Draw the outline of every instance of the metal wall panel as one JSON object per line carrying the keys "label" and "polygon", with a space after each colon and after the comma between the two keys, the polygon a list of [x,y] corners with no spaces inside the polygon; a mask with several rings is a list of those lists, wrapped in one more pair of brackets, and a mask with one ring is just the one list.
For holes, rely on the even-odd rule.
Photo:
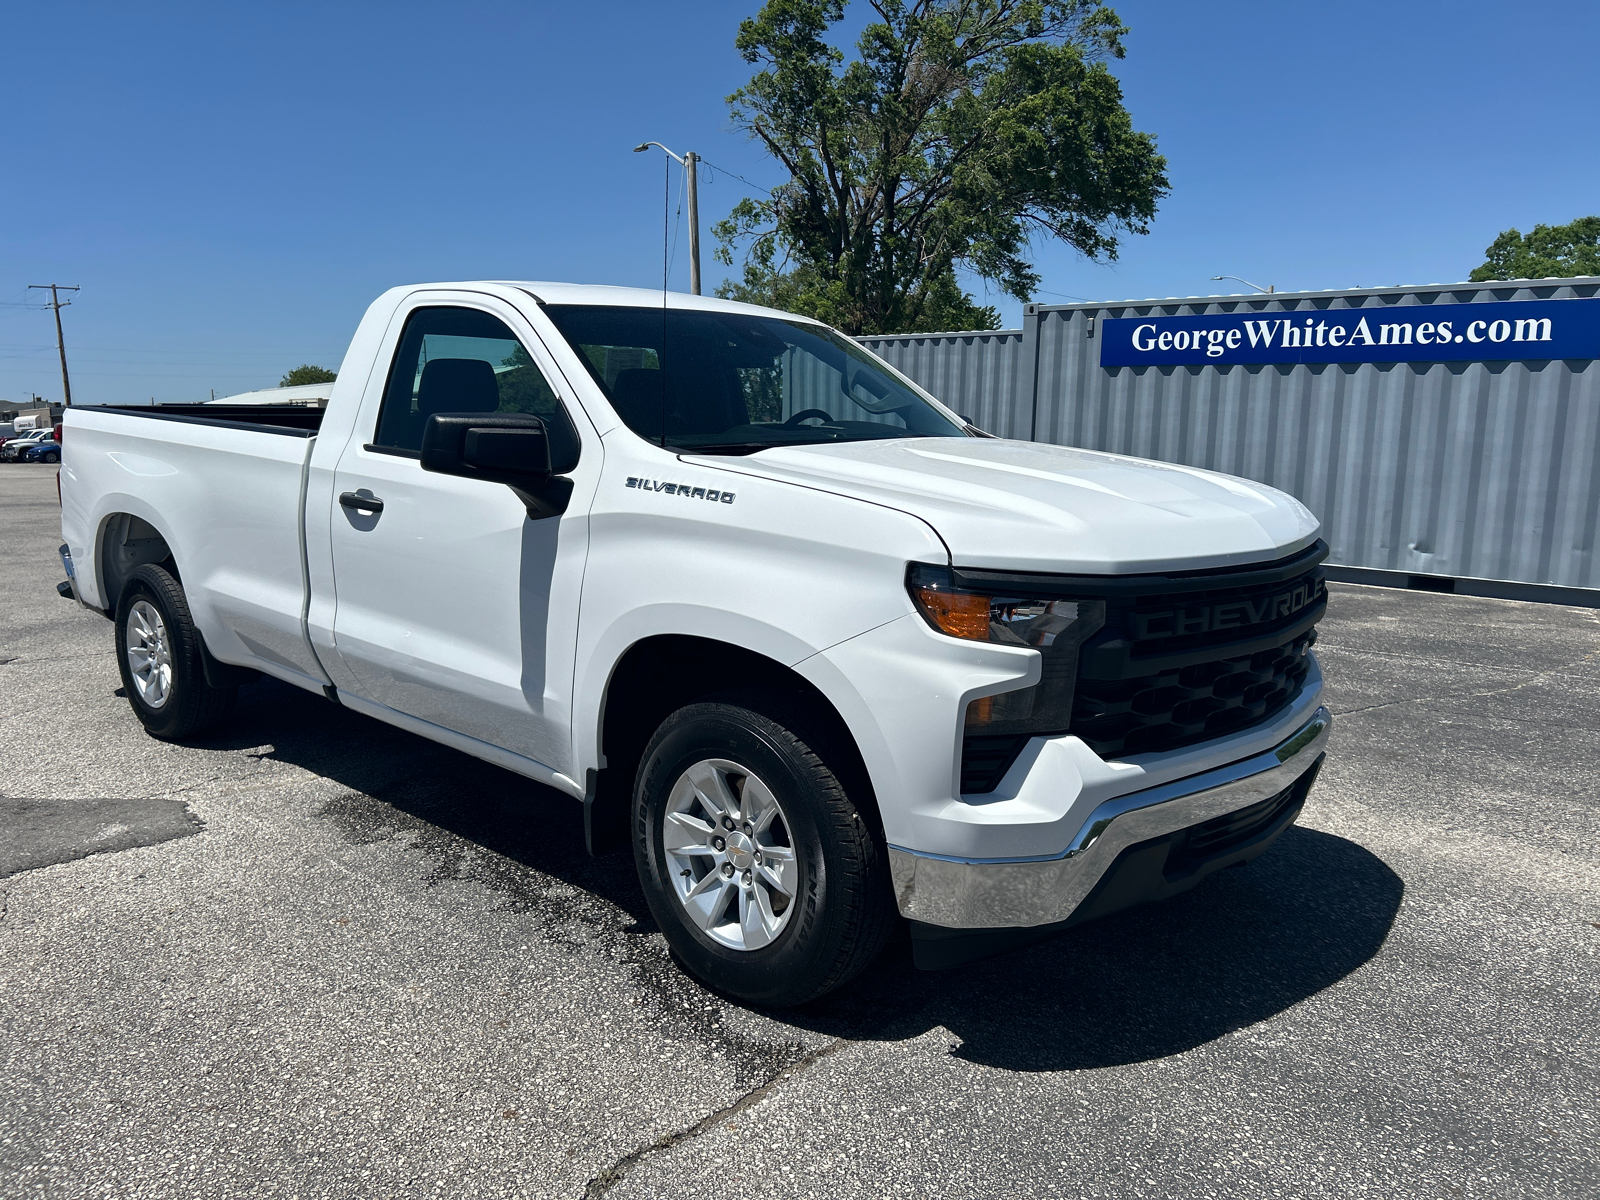
{"label": "metal wall panel", "polygon": [[979,427],[1002,437],[1030,438],[1031,432],[1026,416],[1017,412],[1017,396],[1022,385],[1023,333],[1018,330],[869,337],[858,340]]}
{"label": "metal wall panel", "polygon": [[782,362],[783,394],[782,418],[786,420],[805,409],[818,409],[855,421],[878,423],[903,427],[903,422],[891,413],[874,414],[848,402],[842,391],[841,373],[813,354],[792,349],[785,352]]}
{"label": "metal wall panel", "polygon": [[[1108,305],[1030,306],[1017,339],[1015,387],[990,402],[1010,414],[985,426],[998,433],[1194,465],[1265,482],[1295,495],[1323,520],[1333,564],[1399,572],[1600,589],[1595,543],[1600,513],[1600,366],[1595,359],[1508,362],[1101,368],[1093,324],[1106,317],[1257,312],[1268,313],[1595,296],[1600,280],[1582,279],[1513,284],[1201,298]],[[949,335],[930,335],[924,344],[912,338],[870,340],[904,343],[890,360],[942,398],[971,353],[949,347]]]}

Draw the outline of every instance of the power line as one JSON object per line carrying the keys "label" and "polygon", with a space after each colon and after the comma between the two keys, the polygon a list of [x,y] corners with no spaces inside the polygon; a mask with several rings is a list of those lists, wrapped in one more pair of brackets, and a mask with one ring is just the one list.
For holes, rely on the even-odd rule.
{"label": "power line", "polygon": [[701,156],[700,161],[715,171],[720,172],[738,180],[747,186],[771,196],[771,189],[759,186],[731,171],[712,164]]}
{"label": "power line", "polygon": [[683,201],[689,172],[685,170],[680,177],[680,190],[677,209],[674,214],[672,230],[671,250],[668,262],[668,275],[675,261],[678,238],[682,222]]}

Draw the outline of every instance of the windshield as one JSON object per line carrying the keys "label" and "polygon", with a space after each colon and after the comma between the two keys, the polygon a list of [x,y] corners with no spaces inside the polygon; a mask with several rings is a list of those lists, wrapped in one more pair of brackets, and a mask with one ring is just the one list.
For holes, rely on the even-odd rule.
{"label": "windshield", "polygon": [[747,453],[775,446],[910,437],[964,437],[967,430],[891,375],[864,350],[827,328],[799,321],[722,312],[611,306],[551,305],[545,310],[585,363],[626,425],[644,438],[673,449],[702,453]]}

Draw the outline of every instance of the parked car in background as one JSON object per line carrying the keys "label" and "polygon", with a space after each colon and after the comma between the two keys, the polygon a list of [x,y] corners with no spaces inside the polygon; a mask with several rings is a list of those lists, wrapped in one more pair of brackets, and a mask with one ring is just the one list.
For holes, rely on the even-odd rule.
{"label": "parked car in background", "polygon": [[57,463],[61,462],[61,445],[53,437],[38,440],[23,448],[17,457],[19,462]]}
{"label": "parked car in background", "polygon": [[26,449],[47,441],[59,450],[59,444],[54,441],[52,429],[32,431],[9,440],[4,445],[0,445],[0,462],[10,462],[19,461],[22,454]]}

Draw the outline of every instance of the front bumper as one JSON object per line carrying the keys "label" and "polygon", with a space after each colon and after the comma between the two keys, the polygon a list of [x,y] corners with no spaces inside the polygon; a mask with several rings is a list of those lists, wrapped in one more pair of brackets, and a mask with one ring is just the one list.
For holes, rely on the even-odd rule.
{"label": "front bumper", "polygon": [[[1242,761],[1105,801],[1091,813],[1063,852],[1051,856],[978,859],[921,853],[891,845],[888,857],[900,912],[915,922],[951,929],[1016,929],[1058,925],[1071,919],[1129,849],[1203,825],[1215,854],[1185,864],[1184,882],[1171,889],[1180,890],[1213,868],[1250,856],[1245,849],[1260,850],[1293,819],[1321,761],[1331,730],[1331,713],[1322,708],[1277,746]],[[1243,810],[1255,810],[1230,844],[1227,824],[1207,825]],[[1257,815],[1264,824],[1250,825]]]}

